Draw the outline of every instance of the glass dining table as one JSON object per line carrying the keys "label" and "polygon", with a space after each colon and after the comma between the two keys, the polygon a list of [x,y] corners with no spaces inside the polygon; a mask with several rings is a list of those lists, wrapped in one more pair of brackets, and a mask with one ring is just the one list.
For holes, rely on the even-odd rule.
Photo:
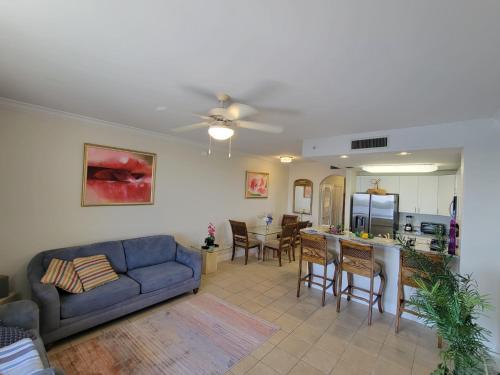
{"label": "glass dining table", "polygon": [[266,238],[269,236],[280,234],[282,231],[282,227],[279,225],[270,225],[268,226],[264,225],[261,225],[257,226],[247,227],[247,233],[252,234]]}

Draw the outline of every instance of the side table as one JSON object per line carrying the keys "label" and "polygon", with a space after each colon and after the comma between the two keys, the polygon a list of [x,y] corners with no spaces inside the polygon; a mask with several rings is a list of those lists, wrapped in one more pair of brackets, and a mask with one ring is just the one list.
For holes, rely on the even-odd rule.
{"label": "side table", "polygon": [[217,266],[218,254],[223,251],[229,249],[229,246],[225,245],[221,245],[218,247],[213,247],[209,249],[202,249],[202,245],[192,245],[191,248],[195,249],[201,252],[203,257],[202,274],[208,274],[217,272]]}
{"label": "side table", "polygon": [[18,293],[14,292],[10,292],[8,296],[3,298],[0,298],[0,305],[2,305],[15,301],[19,299],[19,297]]}

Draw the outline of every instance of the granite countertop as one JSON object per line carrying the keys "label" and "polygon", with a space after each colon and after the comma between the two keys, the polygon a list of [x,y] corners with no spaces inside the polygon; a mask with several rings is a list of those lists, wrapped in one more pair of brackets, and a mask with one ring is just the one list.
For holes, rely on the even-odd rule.
{"label": "granite countertop", "polygon": [[342,239],[359,242],[361,243],[375,245],[385,247],[399,247],[398,241],[392,239],[388,239],[380,237],[375,237],[371,239],[364,239],[357,237],[354,233],[350,232],[344,232],[346,233],[341,235],[337,234],[332,234],[319,227],[311,227],[313,228],[308,228],[301,230],[307,233],[318,233],[323,234],[328,237]]}

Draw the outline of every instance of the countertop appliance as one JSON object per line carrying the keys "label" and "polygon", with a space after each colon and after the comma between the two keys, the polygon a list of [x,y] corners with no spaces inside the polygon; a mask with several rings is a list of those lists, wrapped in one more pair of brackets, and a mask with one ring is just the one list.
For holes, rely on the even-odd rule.
{"label": "countertop appliance", "polygon": [[435,223],[427,222],[421,222],[420,227],[420,232],[424,234],[429,234],[433,235],[437,233],[441,233],[442,235],[446,235],[447,230],[446,229],[446,225],[444,224]]}
{"label": "countertop appliance", "polygon": [[373,234],[375,236],[390,234],[393,239],[399,227],[399,194],[378,195],[361,193],[357,193],[352,196],[351,209],[351,230],[354,232],[365,232]]}
{"label": "countertop appliance", "polygon": [[404,231],[407,232],[413,232],[413,216],[409,215],[407,216],[406,217],[406,223],[404,227]]}

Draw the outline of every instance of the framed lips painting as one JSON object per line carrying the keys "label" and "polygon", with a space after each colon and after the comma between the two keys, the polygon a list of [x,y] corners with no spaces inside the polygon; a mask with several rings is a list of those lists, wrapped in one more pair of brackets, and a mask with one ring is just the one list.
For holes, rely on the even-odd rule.
{"label": "framed lips painting", "polygon": [[155,172],[156,162],[156,154],[119,148],[85,143],[84,148],[83,181],[82,186],[82,206],[134,205],[149,205],[154,203]]}
{"label": "framed lips painting", "polygon": [[269,192],[269,173],[261,172],[254,172],[246,171],[245,196],[245,198],[268,198]]}

